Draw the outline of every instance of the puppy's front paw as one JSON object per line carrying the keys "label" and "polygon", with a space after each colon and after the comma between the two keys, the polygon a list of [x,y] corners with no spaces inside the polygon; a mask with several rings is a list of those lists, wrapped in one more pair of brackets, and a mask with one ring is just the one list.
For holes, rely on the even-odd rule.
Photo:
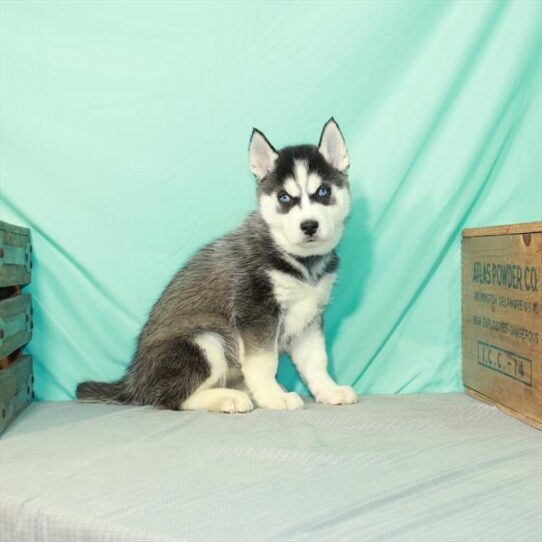
{"label": "puppy's front paw", "polygon": [[257,402],[260,407],[273,410],[292,410],[304,408],[304,402],[298,394],[294,392],[289,392],[291,393],[274,394],[264,398],[257,399]]}
{"label": "puppy's front paw", "polygon": [[352,404],[356,403],[358,400],[356,393],[350,386],[335,386],[324,390],[317,394],[316,397],[317,402],[333,405]]}
{"label": "puppy's front paw", "polygon": [[286,395],[285,399],[287,407],[286,408],[290,410],[302,409],[304,407],[304,403],[301,397],[297,393],[293,392],[291,392],[284,394]]}
{"label": "puppy's front paw", "polygon": [[227,390],[231,392],[227,397],[223,398],[218,410],[225,413],[244,413],[252,411],[254,407],[249,397],[246,393],[240,391],[234,390]]}

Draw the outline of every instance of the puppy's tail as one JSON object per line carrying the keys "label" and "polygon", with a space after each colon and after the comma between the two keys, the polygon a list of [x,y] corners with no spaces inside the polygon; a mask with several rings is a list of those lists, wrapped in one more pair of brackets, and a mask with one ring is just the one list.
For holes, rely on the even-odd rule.
{"label": "puppy's tail", "polygon": [[81,382],[76,389],[76,397],[78,400],[92,402],[105,402],[110,403],[125,404],[130,402],[125,386],[125,382],[122,380],[116,382],[110,383],[90,381]]}

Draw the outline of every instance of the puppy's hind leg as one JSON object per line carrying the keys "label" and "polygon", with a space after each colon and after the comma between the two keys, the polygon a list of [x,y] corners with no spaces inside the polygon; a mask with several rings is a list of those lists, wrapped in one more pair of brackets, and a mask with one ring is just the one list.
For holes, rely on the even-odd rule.
{"label": "puppy's hind leg", "polygon": [[203,352],[210,368],[210,376],[179,406],[183,410],[206,410],[211,412],[242,413],[251,411],[253,406],[249,396],[244,392],[219,386],[224,386],[228,368],[222,338],[217,334],[209,332],[195,336],[194,342]]}

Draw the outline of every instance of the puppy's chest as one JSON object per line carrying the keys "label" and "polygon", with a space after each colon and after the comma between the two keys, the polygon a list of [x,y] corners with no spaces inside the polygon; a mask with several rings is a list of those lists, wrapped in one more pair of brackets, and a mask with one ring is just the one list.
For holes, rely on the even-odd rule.
{"label": "puppy's chest", "polygon": [[281,309],[281,322],[282,326],[281,343],[300,334],[306,326],[310,323],[320,314],[327,303],[336,277],[335,273],[327,273],[317,281],[309,281],[301,280],[287,273],[275,270],[268,272],[270,278],[275,298]]}

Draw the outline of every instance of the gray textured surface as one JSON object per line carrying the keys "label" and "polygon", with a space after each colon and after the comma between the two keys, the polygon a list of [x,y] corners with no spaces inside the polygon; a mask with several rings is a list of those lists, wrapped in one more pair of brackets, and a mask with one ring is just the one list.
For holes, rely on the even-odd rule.
{"label": "gray textured surface", "polygon": [[236,541],[275,540],[406,541],[427,542],[450,541],[533,542],[542,540],[542,433],[464,395],[419,396],[365,397],[356,406],[330,407],[309,404],[304,411],[276,412],[258,410],[248,415],[230,415],[161,411],[150,408],[68,403],[35,403],[28,408],[0,440],[1,542],[52,541],[78,541],[201,540]]}

